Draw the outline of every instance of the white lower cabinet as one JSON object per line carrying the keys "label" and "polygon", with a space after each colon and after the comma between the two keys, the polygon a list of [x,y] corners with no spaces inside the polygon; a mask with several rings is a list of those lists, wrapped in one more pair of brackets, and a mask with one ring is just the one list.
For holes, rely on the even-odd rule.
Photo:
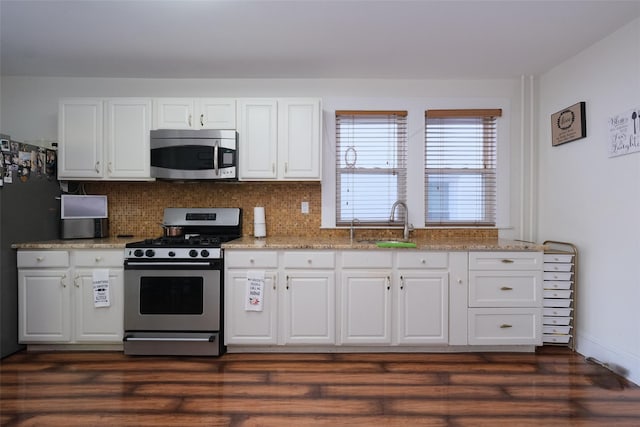
{"label": "white lower cabinet", "polygon": [[[25,343],[121,343],[123,335],[123,250],[76,250],[70,251],[18,250],[19,310],[19,342]],[[98,268],[108,270],[109,282],[109,307],[98,307],[94,306],[93,275]]]}
{"label": "white lower cabinet", "polygon": [[[224,256],[227,269],[225,285],[225,344],[266,345],[286,344],[293,345],[326,344],[335,344],[335,293],[334,252],[305,251],[287,252],[265,251],[227,251]],[[263,303],[260,311],[248,310],[245,304],[247,297],[247,277],[251,271],[260,278],[264,277]],[[278,270],[278,265],[282,265],[282,272]]]}
{"label": "white lower cabinet", "polygon": [[246,310],[245,306],[247,283],[247,273],[252,270],[247,269],[227,270],[225,285],[225,302],[224,311],[225,315],[224,334],[225,344],[277,345],[277,324],[278,304],[276,283],[277,283],[277,272],[271,269],[263,271],[265,281],[263,299],[263,307],[261,311]]}
{"label": "white lower cabinet", "polygon": [[542,274],[542,252],[469,252],[468,345],[542,345],[542,301],[543,297]]}
{"label": "white lower cabinet", "polygon": [[[225,249],[225,342],[232,350],[259,346],[285,349],[285,346],[327,349],[331,348],[370,347],[375,348],[411,346],[418,347],[485,345],[540,345],[542,333],[542,291],[541,254],[534,252],[484,252],[480,253],[398,250],[259,250]],[[262,309],[258,311],[246,309],[248,274],[264,278],[264,296]]]}

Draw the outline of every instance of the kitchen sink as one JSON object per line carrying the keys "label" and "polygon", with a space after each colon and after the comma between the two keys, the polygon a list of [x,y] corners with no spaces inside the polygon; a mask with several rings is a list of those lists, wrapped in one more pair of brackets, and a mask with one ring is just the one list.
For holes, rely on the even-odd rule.
{"label": "kitchen sink", "polygon": [[357,240],[358,243],[374,244],[379,247],[383,247],[390,248],[399,247],[414,248],[417,246],[415,242],[400,240],[390,240],[368,239],[361,240]]}

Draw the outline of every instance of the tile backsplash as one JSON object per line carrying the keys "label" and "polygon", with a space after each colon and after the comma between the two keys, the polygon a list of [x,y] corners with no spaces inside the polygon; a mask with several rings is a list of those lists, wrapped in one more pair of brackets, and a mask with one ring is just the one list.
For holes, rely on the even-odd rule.
{"label": "tile backsplash", "polygon": [[[253,207],[262,205],[265,209],[267,236],[339,237],[348,235],[349,231],[344,229],[320,229],[321,219],[321,184],[317,182],[196,182],[182,183],[157,181],[153,182],[92,182],[84,184],[85,191],[89,194],[108,195],[110,232],[112,236],[127,234],[142,237],[156,237],[162,234],[161,224],[163,217],[163,210],[167,207],[241,207],[243,212],[243,236],[253,236]],[[434,229],[430,230],[417,230],[412,233],[412,237],[427,237],[437,239],[466,238],[497,238],[497,230],[489,229]],[[358,230],[358,237],[365,238],[369,232],[374,237],[395,238],[401,236],[402,230]],[[301,203],[304,201],[309,203],[309,214],[301,214]]]}

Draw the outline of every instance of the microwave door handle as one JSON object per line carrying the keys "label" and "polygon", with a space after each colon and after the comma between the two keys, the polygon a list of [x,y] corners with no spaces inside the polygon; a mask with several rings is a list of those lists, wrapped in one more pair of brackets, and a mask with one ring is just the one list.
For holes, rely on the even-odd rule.
{"label": "microwave door handle", "polygon": [[218,162],[219,148],[219,141],[216,141],[214,145],[214,167],[215,175],[218,176],[219,174],[219,166]]}

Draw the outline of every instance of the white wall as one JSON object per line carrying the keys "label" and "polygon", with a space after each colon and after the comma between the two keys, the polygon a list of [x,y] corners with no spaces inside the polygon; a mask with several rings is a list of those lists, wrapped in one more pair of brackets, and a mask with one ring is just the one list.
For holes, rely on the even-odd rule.
{"label": "white wall", "polygon": [[[628,376],[633,382],[640,382],[640,152],[610,159],[607,152],[608,118],[633,108],[640,109],[640,18],[543,75],[539,80],[538,240],[558,240],[575,243],[579,249],[577,346],[580,353],[595,357]],[[550,115],[580,101],[586,101],[587,138],[555,147],[551,146]]]}
{"label": "white wall", "polygon": [[[527,225],[531,222],[532,209],[528,193],[523,191],[524,183],[531,179],[531,171],[521,167],[528,153],[528,139],[523,139],[521,130],[522,86],[521,79],[487,80],[425,80],[303,79],[133,79],[26,77],[3,76],[0,83],[3,132],[21,140],[44,144],[57,140],[57,102],[60,97],[86,97],[90,96],[107,97],[127,96],[158,97],[182,96],[191,97],[214,96],[247,97],[294,96],[320,97],[327,100],[350,99],[407,99],[407,104],[415,105],[417,100],[438,100],[438,104],[430,108],[454,107],[463,108],[495,108],[494,101],[498,99],[511,110],[505,112],[505,119],[509,121],[507,139],[509,146],[506,159],[508,176],[502,202],[509,205],[506,227],[500,231],[500,237],[532,239],[533,230]],[[335,130],[327,128],[327,121],[323,130],[324,135],[331,134]],[[481,105],[484,98],[489,105]]]}

